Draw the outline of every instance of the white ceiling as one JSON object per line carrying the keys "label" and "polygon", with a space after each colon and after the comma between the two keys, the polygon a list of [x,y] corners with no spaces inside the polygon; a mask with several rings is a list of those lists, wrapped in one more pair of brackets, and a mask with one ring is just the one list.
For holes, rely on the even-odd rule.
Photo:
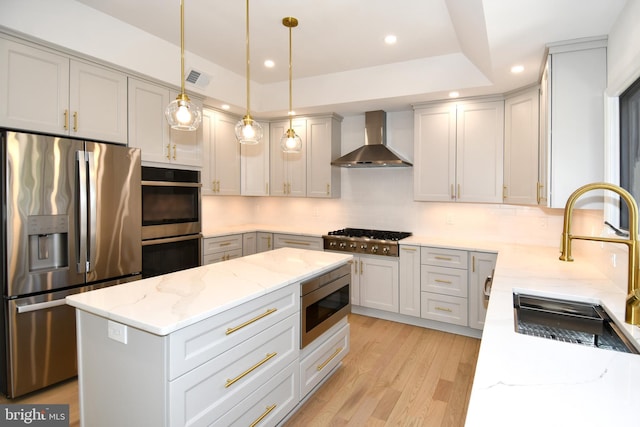
{"label": "white ceiling", "polygon": [[[250,0],[251,79],[258,84],[273,84],[288,80],[288,29],[282,25],[282,17],[293,16],[299,20],[299,26],[293,29],[293,80],[308,78],[320,80],[346,72],[356,86],[371,73],[383,66],[388,78],[389,91],[381,97],[379,89],[374,100],[359,95],[356,102],[350,103],[348,97],[332,111],[343,112],[371,109],[400,109],[413,103],[442,98],[451,90],[459,90],[462,96],[505,92],[537,82],[547,43],[608,34],[627,0],[275,0]],[[185,49],[237,74],[245,76],[245,0],[185,0]],[[179,46],[179,0],[76,0]],[[424,61],[444,75],[450,75],[445,84],[440,83],[426,89],[424,84],[415,84],[415,91],[403,89],[394,93],[394,76],[406,76],[405,71]],[[478,72],[468,73],[450,69],[454,55],[465,57]],[[398,42],[392,46],[384,45],[383,38],[390,33],[396,34]],[[518,76],[508,71],[513,64],[523,64],[526,70]],[[262,64],[267,58],[275,61],[276,67],[267,70]]]}

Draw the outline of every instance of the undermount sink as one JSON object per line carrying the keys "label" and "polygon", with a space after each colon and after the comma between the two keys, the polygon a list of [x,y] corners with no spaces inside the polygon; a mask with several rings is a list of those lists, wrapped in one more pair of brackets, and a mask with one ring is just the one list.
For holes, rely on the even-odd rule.
{"label": "undermount sink", "polygon": [[609,315],[603,306],[586,302],[566,300],[519,293],[515,292],[513,294],[515,329],[518,333],[572,343],[629,353],[640,354],[640,352],[622,332]]}

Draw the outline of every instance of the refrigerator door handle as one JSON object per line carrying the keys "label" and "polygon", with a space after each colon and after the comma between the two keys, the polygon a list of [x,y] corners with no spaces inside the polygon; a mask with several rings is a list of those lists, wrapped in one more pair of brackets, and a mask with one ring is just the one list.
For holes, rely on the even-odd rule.
{"label": "refrigerator door handle", "polygon": [[78,151],[76,154],[77,167],[78,173],[78,187],[77,191],[78,213],[77,223],[78,233],[78,240],[76,257],[77,263],[77,269],[79,273],[85,273],[87,270],[87,249],[86,245],[87,239],[87,165],[85,158],[86,151]]}
{"label": "refrigerator door handle", "polygon": [[24,305],[20,306],[16,306],[17,313],[22,314],[20,313],[25,313],[37,311],[59,306],[66,305],[66,301],[64,298],[56,300]]}
{"label": "refrigerator door handle", "polygon": [[87,267],[88,272],[95,268],[97,247],[96,245],[97,233],[97,190],[96,192],[97,184],[96,172],[94,166],[94,152],[87,152],[87,159],[88,167],[87,171],[88,177],[88,206],[89,210],[88,214],[89,230],[88,228],[89,246],[88,251],[89,257]]}

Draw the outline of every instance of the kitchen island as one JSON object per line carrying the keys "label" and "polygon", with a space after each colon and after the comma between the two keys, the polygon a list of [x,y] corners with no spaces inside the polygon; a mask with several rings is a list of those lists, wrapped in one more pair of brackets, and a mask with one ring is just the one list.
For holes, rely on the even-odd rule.
{"label": "kitchen island", "polygon": [[[284,248],[221,263],[204,266],[69,297],[67,303],[77,308],[78,368],[81,424],[89,426],[165,426],[204,425],[231,425],[236,422],[249,423],[261,417],[266,425],[273,425],[297,406],[300,400],[301,362],[311,351],[300,351],[300,282],[345,264],[351,259],[350,255]],[[341,353],[325,365],[328,374],[348,351],[348,326],[345,319],[308,347],[316,354],[326,338],[342,334],[347,345],[341,345]]]}

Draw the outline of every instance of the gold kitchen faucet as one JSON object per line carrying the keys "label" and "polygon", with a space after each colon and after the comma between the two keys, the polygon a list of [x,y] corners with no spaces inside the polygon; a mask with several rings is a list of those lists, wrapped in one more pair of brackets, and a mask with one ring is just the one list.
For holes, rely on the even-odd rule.
{"label": "gold kitchen faucet", "polygon": [[[627,244],[628,248],[628,287],[625,310],[625,322],[634,325],[640,325],[640,291],[638,269],[638,207],[636,201],[630,193],[617,185],[601,182],[586,184],[574,191],[567,200],[564,213],[564,220],[561,244],[561,254],[559,259],[563,261],[573,261],[571,253],[571,243],[573,239]],[[587,192],[599,189],[613,191],[625,201],[628,209],[629,223],[629,239],[624,239],[590,236],[571,235],[571,225],[574,206],[578,198]]]}

